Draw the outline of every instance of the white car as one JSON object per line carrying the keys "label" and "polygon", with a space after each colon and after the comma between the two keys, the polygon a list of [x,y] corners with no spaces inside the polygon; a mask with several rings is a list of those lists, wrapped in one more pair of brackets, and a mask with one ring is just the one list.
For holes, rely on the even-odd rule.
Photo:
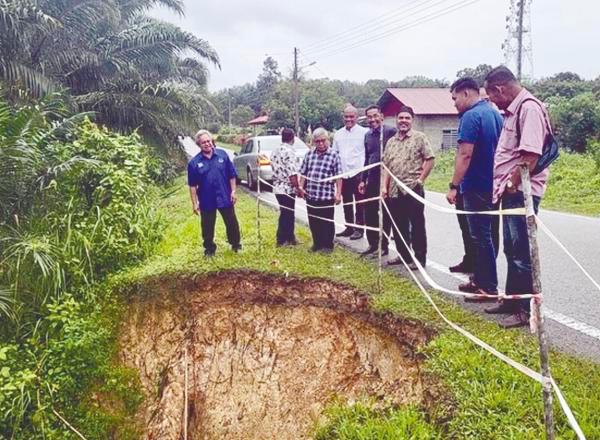
{"label": "white car", "polygon": [[[277,135],[271,136],[259,136],[250,138],[242,148],[239,154],[235,153],[235,157],[233,163],[239,179],[245,180],[250,189],[256,189],[259,175],[265,181],[272,182],[273,174],[270,158],[272,153],[281,143],[281,136]],[[293,146],[297,157],[304,158],[309,149],[303,141],[296,137]]]}

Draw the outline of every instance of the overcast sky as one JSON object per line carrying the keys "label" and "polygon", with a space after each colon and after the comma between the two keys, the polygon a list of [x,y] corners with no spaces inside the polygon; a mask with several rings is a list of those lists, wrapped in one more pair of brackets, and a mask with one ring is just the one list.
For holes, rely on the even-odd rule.
{"label": "overcast sky", "polygon": [[[509,12],[510,0],[380,0],[376,2],[341,0],[309,0],[290,2],[279,0],[230,0],[210,1],[186,0],[186,14],[183,18],[163,9],[152,10],[153,16],[172,22],[206,40],[215,48],[221,58],[222,70],[212,69],[208,88],[214,90],[255,81],[267,53],[277,59],[281,73],[289,74],[292,64],[294,47],[300,48],[300,65],[317,64],[304,68],[304,73],[311,78],[345,79],[362,82],[372,78],[395,80],[411,75],[423,75],[434,78],[453,80],[458,70],[484,63],[495,65],[504,62],[502,44],[507,36],[505,19]],[[535,79],[562,71],[573,71],[586,78],[594,78],[600,75],[600,2],[593,0],[532,0],[531,21],[533,56],[533,72]]]}

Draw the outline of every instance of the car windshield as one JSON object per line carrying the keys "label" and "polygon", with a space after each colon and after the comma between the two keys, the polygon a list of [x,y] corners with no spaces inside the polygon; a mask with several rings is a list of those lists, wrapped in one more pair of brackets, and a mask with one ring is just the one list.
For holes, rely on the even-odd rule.
{"label": "car windshield", "polygon": [[[271,136],[273,137],[268,137],[256,138],[260,143],[260,151],[272,151],[276,149],[281,143],[281,138],[278,136]],[[294,147],[296,149],[306,149],[308,148],[300,138],[295,138]]]}

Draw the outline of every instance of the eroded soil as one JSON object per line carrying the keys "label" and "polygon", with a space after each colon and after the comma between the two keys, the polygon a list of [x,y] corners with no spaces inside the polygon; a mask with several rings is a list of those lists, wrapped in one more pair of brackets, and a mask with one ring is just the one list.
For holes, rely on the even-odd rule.
{"label": "eroded soil", "polygon": [[323,280],[288,278],[250,272],[228,272],[194,280],[166,279],[144,287],[147,291],[133,299],[120,337],[121,359],[126,366],[137,368],[147,397],[139,414],[147,439],[183,439],[187,397],[187,439],[298,439],[307,438],[323,407],[335,396],[353,399],[367,395],[392,404],[423,403],[427,400],[427,392],[415,350],[432,336],[432,330],[419,323],[370,310],[367,296],[348,287]]}

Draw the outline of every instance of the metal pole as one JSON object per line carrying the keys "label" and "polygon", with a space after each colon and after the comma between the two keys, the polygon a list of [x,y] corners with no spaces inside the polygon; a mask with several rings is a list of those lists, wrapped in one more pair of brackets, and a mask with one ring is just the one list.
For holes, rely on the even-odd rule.
{"label": "metal pole", "polygon": [[382,245],[383,233],[382,235],[383,227],[383,200],[381,196],[381,186],[383,182],[383,168],[382,164],[383,158],[384,125],[382,119],[380,127],[380,146],[379,144],[380,153],[379,157],[380,163],[379,190],[379,197],[378,201],[379,209],[379,228],[378,251],[378,274],[377,283],[378,293],[381,294],[383,289],[382,280]]}
{"label": "metal pole", "polygon": [[[544,409],[544,418],[547,440],[555,440],[554,429],[552,399],[553,401],[549,359],[548,339],[545,328],[544,317],[541,308],[541,298],[535,298],[532,302],[532,308],[531,313],[534,313],[538,323],[538,335],[541,367]],[[542,290],[541,285],[539,251],[537,243],[537,231],[529,170],[527,164],[521,164],[520,168],[523,190],[524,202],[526,210],[526,218],[531,261],[533,288],[533,294],[541,295]]]}
{"label": "metal pole", "polygon": [[256,208],[257,212],[256,216],[257,230],[257,240],[258,252],[261,253],[262,251],[262,238],[261,234],[260,213],[260,200],[261,192],[260,169],[261,165],[260,164],[260,159],[261,145],[260,140],[257,143],[257,189]]}

